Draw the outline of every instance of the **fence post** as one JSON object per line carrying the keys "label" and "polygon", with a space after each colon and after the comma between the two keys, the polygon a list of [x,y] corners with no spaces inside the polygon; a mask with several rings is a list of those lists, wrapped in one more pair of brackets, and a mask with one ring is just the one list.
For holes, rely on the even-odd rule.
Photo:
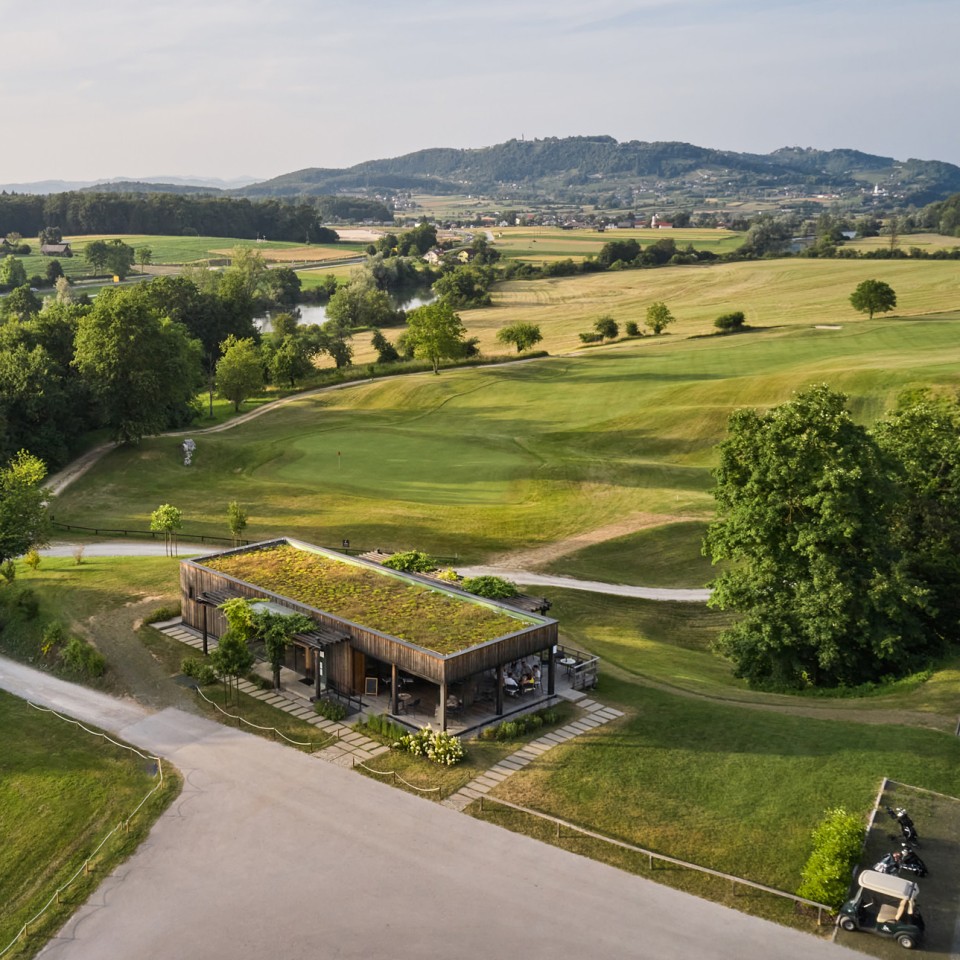
{"label": "fence post", "polygon": [[481,794],[480,798],[479,799],[479,812],[482,813],[484,812],[483,802],[484,798],[485,797]]}
{"label": "fence post", "polygon": [[560,823],[558,820],[556,823],[556,839],[560,840]]}

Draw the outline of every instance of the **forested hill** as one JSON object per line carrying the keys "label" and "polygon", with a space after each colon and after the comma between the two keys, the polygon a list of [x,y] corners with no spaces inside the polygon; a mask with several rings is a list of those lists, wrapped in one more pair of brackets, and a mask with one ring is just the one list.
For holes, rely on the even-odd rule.
{"label": "forested hill", "polygon": [[922,204],[940,200],[960,189],[960,167],[939,161],[897,160],[845,149],[826,151],[788,147],[763,155],[715,150],[678,142],[619,142],[607,135],[531,140],[513,140],[494,146],[476,149],[426,149],[392,159],[368,161],[346,169],[308,168],[245,187],[235,192],[247,196],[279,196],[325,194],[347,191],[387,191],[408,190],[435,193],[493,193],[508,189],[522,195],[571,199],[629,186],[635,188],[672,186],[733,189],[751,193],[771,189],[802,193],[872,191],[875,184],[901,201]]}

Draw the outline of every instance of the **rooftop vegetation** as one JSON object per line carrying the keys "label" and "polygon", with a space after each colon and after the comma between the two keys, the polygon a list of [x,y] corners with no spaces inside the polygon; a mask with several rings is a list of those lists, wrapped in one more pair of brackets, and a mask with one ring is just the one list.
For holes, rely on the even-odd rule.
{"label": "rooftop vegetation", "polygon": [[500,612],[485,605],[407,581],[392,574],[287,545],[231,554],[204,561],[205,566],[326,612],[441,654],[453,653],[529,626],[534,622],[524,617]]}

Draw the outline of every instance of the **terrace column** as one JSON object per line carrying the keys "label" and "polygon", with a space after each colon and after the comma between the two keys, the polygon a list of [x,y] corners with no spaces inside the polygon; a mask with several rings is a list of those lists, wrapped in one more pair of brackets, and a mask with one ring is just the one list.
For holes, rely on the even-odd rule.
{"label": "terrace column", "polygon": [[323,662],[321,658],[319,649],[313,652],[314,672],[314,683],[315,687],[314,698],[316,702],[321,699],[321,685]]}
{"label": "terrace column", "polygon": [[553,696],[555,692],[556,662],[554,647],[550,646],[548,654],[548,685],[547,692],[549,696]]}
{"label": "terrace column", "polygon": [[438,719],[441,731],[446,731],[446,715],[447,685],[446,680],[442,680],[439,686],[440,695],[438,710]]}
{"label": "terrace column", "polygon": [[395,662],[391,666],[391,683],[390,706],[390,713],[396,716],[398,705],[398,669]]}
{"label": "terrace column", "polygon": [[503,665],[499,664],[496,669],[496,716],[503,716]]}
{"label": "terrace column", "polygon": [[201,604],[202,616],[202,632],[203,652],[204,656],[208,656],[208,639],[207,616],[207,608],[206,604]]}

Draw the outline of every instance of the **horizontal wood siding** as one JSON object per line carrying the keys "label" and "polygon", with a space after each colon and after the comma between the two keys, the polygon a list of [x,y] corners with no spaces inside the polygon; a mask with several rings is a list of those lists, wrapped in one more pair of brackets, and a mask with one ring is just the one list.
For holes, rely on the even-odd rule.
{"label": "horizontal wood siding", "polygon": [[529,627],[521,632],[491,641],[481,646],[472,648],[454,656],[447,660],[446,678],[448,682],[453,682],[483,671],[541,652],[557,643],[557,622],[551,622],[546,624]]}
{"label": "horizontal wood siding", "polygon": [[[544,650],[557,642],[557,625],[555,621],[530,626],[515,633],[454,654],[446,656],[423,649],[337,617],[190,561],[182,561],[180,570],[183,621],[198,630],[202,630],[203,610],[197,599],[203,593],[228,593],[253,600],[268,599],[310,617],[318,623],[349,635],[351,647],[386,663],[395,663],[400,670],[435,683],[449,683]],[[345,643],[326,647],[327,676],[336,684],[350,685],[351,665]],[[207,607],[207,629],[212,636],[219,637],[227,627],[221,611]]]}

